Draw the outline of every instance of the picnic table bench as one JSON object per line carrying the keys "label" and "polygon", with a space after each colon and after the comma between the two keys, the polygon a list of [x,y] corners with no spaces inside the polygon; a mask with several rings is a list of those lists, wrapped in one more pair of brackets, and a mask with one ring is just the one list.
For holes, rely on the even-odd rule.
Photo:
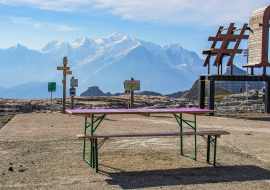
{"label": "picnic table bench", "polygon": [[[182,136],[189,135],[202,136],[206,135],[208,136],[207,141],[207,163],[211,162],[210,161],[210,145],[212,141],[214,144],[214,153],[213,164],[215,167],[216,163],[216,155],[217,137],[220,137],[220,135],[226,135],[230,134],[229,132],[225,131],[185,131],[183,132],[170,132],[140,133],[123,133],[103,134],[92,134],[94,135],[88,134],[78,134],[77,137],[80,138],[86,138],[93,142],[93,148],[94,150],[92,156],[92,166],[98,173],[98,150],[99,148],[97,143],[97,139],[100,138],[108,139],[109,138],[132,137],[141,137],[160,136]],[[213,139],[212,136],[216,136]]]}
{"label": "picnic table bench", "polygon": [[[83,160],[85,161],[93,168],[98,172],[98,146],[97,139],[103,138],[104,139],[100,144],[102,145],[106,139],[111,138],[136,137],[164,136],[180,136],[180,143],[181,155],[184,155],[183,150],[183,141],[182,137],[186,135],[193,135],[195,139],[195,155],[194,157],[190,155],[196,162],[197,158],[197,143],[196,136],[207,136],[206,140],[207,142],[207,163],[210,163],[210,144],[213,143],[214,145],[214,158],[213,165],[216,166],[216,160],[217,138],[221,135],[227,135],[231,133],[224,131],[197,131],[196,126],[196,116],[205,113],[213,113],[217,111],[213,110],[197,108],[163,108],[161,109],[70,109],[65,111],[68,113],[78,115],[85,115],[85,121],[84,134],[77,135],[78,138],[84,138],[83,153]],[[154,113],[169,113],[173,114],[177,122],[180,127],[180,132],[161,132],[139,133],[123,133],[101,134],[94,134],[94,132],[107,114],[137,114],[144,115],[148,116]],[[85,149],[86,139],[90,139],[90,160],[85,159]],[[194,121],[187,120],[183,119],[182,113],[194,114]],[[191,131],[183,131],[184,123],[193,130]],[[94,114],[103,114],[103,115],[94,120]],[[87,135],[86,130],[89,127],[91,127],[91,133]],[[87,122],[87,117],[91,117],[91,123]],[[97,122],[96,126],[93,125]],[[180,116],[177,115],[179,112]]]}

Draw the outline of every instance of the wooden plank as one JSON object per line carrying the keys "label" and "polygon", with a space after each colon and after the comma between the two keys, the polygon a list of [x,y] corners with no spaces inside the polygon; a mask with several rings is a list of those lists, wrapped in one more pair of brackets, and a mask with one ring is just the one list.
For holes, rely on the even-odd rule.
{"label": "wooden plank", "polygon": [[57,70],[69,70],[70,68],[71,67],[67,67],[57,66]]}
{"label": "wooden plank", "polygon": [[206,135],[210,135],[215,136],[215,135],[219,136],[222,135],[226,135],[230,134],[229,132],[225,131],[196,131],[198,132],[192,131],[185,131],[183,132],[164,132],[146,133],[122,133],[104,134],[92,134],[94,135],[88,134],[78,134],[77,137],[80,138],[86,138],[90,139],[101,138],[105,138],[124,137],[139,137],[156,136],[175,136],[194,135],[201,135],[199,136]]}
{"label": "wooden plank", "polygon": [[64,74],[72,74],[72,71],[64,71]]}

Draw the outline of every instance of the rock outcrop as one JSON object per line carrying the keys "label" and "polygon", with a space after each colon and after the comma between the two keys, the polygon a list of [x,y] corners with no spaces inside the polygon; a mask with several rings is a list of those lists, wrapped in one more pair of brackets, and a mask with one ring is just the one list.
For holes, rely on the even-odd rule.
{"label": "rock outcrop", "polygon": [[85,92],[81,93],[80,97],[81,96],[111,96],[113,95],[109,92],[106,93],[106,94],[101,91],[98,86],[91,86],[93,87],[89,87]]}
{"label": "rock outcrop", "polygon": [[[56,98],[52,99],[52,105],[51,103],[51,99],[47,98],[48,99],[10,99],[0,98],[0,115],[13,115],[23,113],[40,112],[44,113],[45,112],[62,112],[62,98]],[[248,93],[248,100],[246,100],[246,93],[225,95],[223,96],[217,96],[215,100],[215,109],[219,112],[264,112],[264,104],[260,95],[259,95],[257,90],[250,90]],[[130,95],[122,95],[120,96],[82,96],[74,98],[74,109],[118,109],[129,108],[130,102]],[[186,98],[180,98],[176,99],[171,97],[165,96],[139,95],[134,95],[134,108],[176,108],[197,107],[199,102]],[[71,101],[70,97],[67,97],[66,102],[66,109],[71,109]],[[207,109],[207,102],[205,106]]]}

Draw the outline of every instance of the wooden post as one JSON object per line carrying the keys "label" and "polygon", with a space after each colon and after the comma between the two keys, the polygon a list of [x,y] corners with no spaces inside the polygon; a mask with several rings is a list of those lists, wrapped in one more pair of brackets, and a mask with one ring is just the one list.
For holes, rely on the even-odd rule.
{"label": "wooden post", "polygon": [[[65,113],[65,109],[66,99],[66,75],[64,71],[63,72],[63,82],[62,80],[63,86],[63,113]],[[66,67],[67,63],[67,59],[68,58],[64,57],[63,62],[63,66]]]}
{"label": "wooden post", "polygon": [[[71,96],[71,109],[74,109],[74,96]],[[71,78],[74,79],[74,76]]]}
{"label": "wooden post", "polygon": [[[134,100],[134,92],[135,91],[131,90],[131,97],[130,108],[133,109],[134,108],[133,104]],[[131,81],[134,81],[134,78],[131,77]]]}

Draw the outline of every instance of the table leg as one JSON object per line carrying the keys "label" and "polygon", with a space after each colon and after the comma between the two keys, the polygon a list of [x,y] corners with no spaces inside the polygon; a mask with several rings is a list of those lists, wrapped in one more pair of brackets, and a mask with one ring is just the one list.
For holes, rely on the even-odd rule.
{"label": "table leg", "polygon": [[95,146],[94,149],[95,154],[94,152],[95,158],[95,166],[94,166],[96,170],[97,174],[98,172],[98,150],[97,143],[97,139],[95,139],[94,142],[95,145],[93,146]]}
{"label": "table leg", "polygon": [[[84,139],[83,152],[83,160],[85,160],[85,149],[86,139]],[[84,134],[86,134],[87,124],[87,118],[85,115],[85,123]]]}
{"label": "table leg", "polygon": [[95,157],[95,151],[92,150],[95,150],[95,146],[94,148],[95,144],[92,142],[91,141],[92,153],[90,156],[91,156],[91,163],[92,165],[91,166],[94,170],[95,168],[95,160],[96,162]]}
{"label": "table leg", "polygon": [[[180,143],[181,151],[181,155],[185,155],[183,153],[183,137],[181,134],[180,139]],[[182,131],[182,123],[183,125],[182,120],[182,113],[180,113],[180,131],[182,134],[183,129]]]}
{"label": "table leg", "polygon": [[217,135],[215,135],[215,139],[214,148],[214,164],[213,164],[215,167],[216,163],[216,154],[217,140]]}
{"label": "table leg", "polygon": [[208,135],[207,142],[207,163],[211,162],[210,161],[210,149],[211,137],[212,136]]}

